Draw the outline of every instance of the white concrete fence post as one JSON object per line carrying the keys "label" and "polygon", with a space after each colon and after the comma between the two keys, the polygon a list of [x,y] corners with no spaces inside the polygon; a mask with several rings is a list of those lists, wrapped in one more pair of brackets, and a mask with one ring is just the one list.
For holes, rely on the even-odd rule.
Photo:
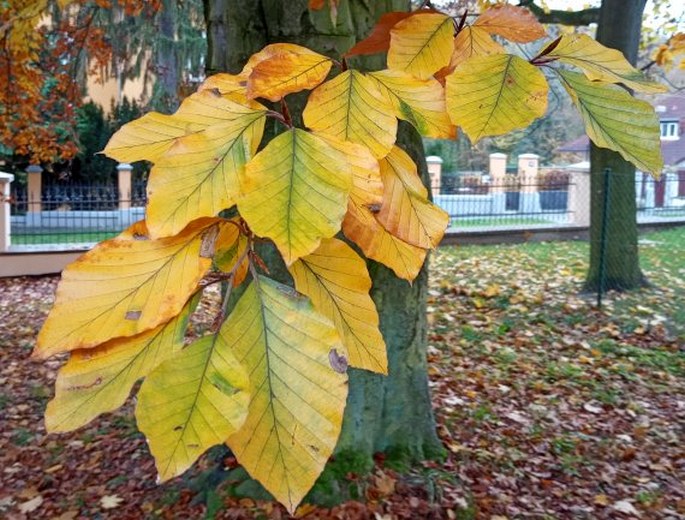
{"label": "white concrete fence post", "polygon": [[121,163],[116,167],[118,174],[118,185],[119,201],[118,210],[127,210],[131,208],[132,190],[132,172],[133,168],[131,164],[125,163]]}
{"label": "white concrete fence post", "polygon": [[590,197],[591,193],[590,186],[590,167],[589,163],[585,162],[569,166],[567,170],[570,176],[569,182],[568,203],[568,210],[571,215],[572,223],[580,227],[590,227]]}
{"label": "white concrete fence post", "polygon": [[506,210],[506,193],[507,189],[506,184],[506,173],[507,155],[503,153],[491,153],[489,156],[489,169],[490,183],[491,187],[490,192],[493,198],[493,212],[496,214],[503,214]]}
{"label": "white concrete fence post", "polygon": [[11,244],[11,233],[10,200],[10,185],[14,179],[14,175],[8,173],[0,172],[0,252],[7,252]]}
{"label": "white concrete fence post", "polygon": [[438,156],[427,156],[426,160],[428,172],[430,177],[431,191],[433,198],[440,195],[441,181],[443,159]]}
{"label": "white concrete fence post", "polygon": [[27,202],[27,212],[32,213],[40,213],[42,210],[42,177],[43,167],[33,164],[28,166],[26,170],[27,176],[27,195],[28,199]]}
{"label": "white concrete fence post", "polygon": [[540,197],[538,187],[539,181],[538,176],[539,156],[535,154],[522,154],[518,156],[518,175],[521,181],[521,192],[520,210],[527,214],[541,213]]}
{"label": "white concrete fence post", "polygon": [[661,175],[663,175],[665,184],[664,203],[664,207],[669,207],[674,204],[674,200],[678,198],[678,175],[675,173],[665,173]]}

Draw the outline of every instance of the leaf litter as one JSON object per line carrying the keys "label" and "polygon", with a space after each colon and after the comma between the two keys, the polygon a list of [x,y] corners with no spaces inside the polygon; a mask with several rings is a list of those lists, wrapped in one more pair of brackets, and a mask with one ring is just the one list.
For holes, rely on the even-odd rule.
{"label": "leaf litter", "polygon": [[[604,310],[594,309],[594,298],[580,294],[587,257],[587,244],[568,243],[440,248],[432,257],[429,296],[429,371],[439,434],[447,450],[445,461],[424,463],[405,476],[385,467],[381,456],[372,475],[358,481],[365,503],[351,501],[332,508],[301,506],[296,516],[306,518],[457,518],[472,506],[477,518],[681,518],[685,515],[684,462],[681,432],[685,417],[685,263],[676,246],[685,242],[685,230],[656,233],[641,250],[643,265],[651,286],[626,295],[609,295]],[[209,508],[192,489],[190,479],[215,465],[216,457],[204,456],[188,477],[156,486],[154,464],[143,437],[136,431],[132,402],[73,433],[46,436],[42,418],[62,357],[39,363],[29,359],[35,336],[53,300],[57,277],[0,279],[0,515],[4,518],[156,518],[201,517]],[[284,509],[273,502],[231,497],[220,485],[209,506],[218,518],[288,518]],[[203,299],[190,325],[193,338],[209,331],[218,295]]]}

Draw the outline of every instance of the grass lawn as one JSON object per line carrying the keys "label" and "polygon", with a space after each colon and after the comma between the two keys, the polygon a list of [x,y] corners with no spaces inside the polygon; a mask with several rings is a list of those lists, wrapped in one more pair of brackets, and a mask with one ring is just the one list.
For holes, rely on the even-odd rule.
{"label": "grass lawn", "polygon": [[594,309],[594,295],[579,294],[587,267],[588,244],[576,242],[440,248],[433,256],[431,267],[429,355],[436,414],[439,419],[441,437],[453,454],[452,461],[483,517],[584,518],[678,518],[685,513],[685,488],[683,484],[682,432],[685,410],[685,227],[641,237],[641,263],[651,286],[628,294],[608,294],[603,311]]}
{"label": "grass lawn", "polygon": [[13,234],[11,238],[13,245],[69,244],[82,243],[95,243],[116,236],[118,232],[109,232],[96,231],[92,232],[65,232],[32,234]]}
{"label": "grass lawn", "polygon": [[511,217],[503,216],[489,217],[461,217],[451,218],[450,223],[451,228],[491,227],[506,226],[531,225],[545,225],[554,223],[557,221],[532,216],[528,217],[523,216]]}
{"label": "grass lawn", "polygon": [[[651,286],[628,294],[608,294],[603,310],[594,309],[594,297],[579,294],[587,264],[588,245],[576,242],[439,248],[432,256],[428,306],[428,368],[438,431],[448,454],[444,460],[416,466],[409,477],[400,476],[380,463],[370,478],[351,476],[367,503],[349,502],[334,509],[310,508],[303,518],[427,518],[640,519],[683,518],[685,499],[682,427],[685,413],[685,228],[642,236],[641,259]],[[183,478],[156,486],[156,473],[143,436],[136,432],[132,402],[74,432],[47,436],[42,419],[62,358],[37,362],[29,358],[36,334],[52,300],[58,277],[0,279],[0,517],[23,518],[20,507],[31,503],[30,518],[203,518],[208,509]],[[228,482],[207,497],[210,509],[224,508],[222,518],[286,518],[283,509],[268,502],[236,499],[227,494]],[[191,327],[195,333],[211,326],[212,320],[203,301]],[[207,456],[190,473],[217,463]],[[461,509],[470,503],[477,514],[469,516]]]}

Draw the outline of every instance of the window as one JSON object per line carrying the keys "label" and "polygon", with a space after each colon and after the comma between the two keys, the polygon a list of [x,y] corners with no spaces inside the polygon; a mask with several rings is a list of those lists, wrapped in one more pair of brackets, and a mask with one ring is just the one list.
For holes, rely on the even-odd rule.
{"label": "window", "polygon": [[679,139],[679,125],[677,120],[668,120],[666,121],[661,121],[660,125],[661,137],[663,139]]}

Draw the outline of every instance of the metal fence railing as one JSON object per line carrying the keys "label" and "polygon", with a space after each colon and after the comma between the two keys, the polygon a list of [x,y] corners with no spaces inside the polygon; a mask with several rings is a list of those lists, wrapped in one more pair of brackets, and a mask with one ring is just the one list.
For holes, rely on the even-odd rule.
{"label": "metal fence railing", "polygon": [[19,186],[12,186],[10,205],[11,242],[13,246],[35,246],[57,244],[76,244],[97,242],[112,237],[133,223],[143,218],[146,200],[144,183],[133,183],[131,193],[119,194],[117,185],[79,185],[69,184],[44,186],[40,198],[30,196],[25,187]]}
{"label": "metal fence railing", "polygon": [[646,174],[636,176],[637,221],[641,223],[657,222],[669,220],[685,219],[685,170],[677,173],[665,173],[658,180]]}
{"label": "metal fence railing", "polygon": [[533,176],[529,177],[513,175],[497,178],[481,175],[455,175],[443,176],[440,183],[432,186],[434,202],[443,208],[450,216],[450,226],[456,228],[497,227],[510,227],[556,225],[572,223],[574,209],[569,204],[569,193],[574,187],[571,178],[566,173],[553,176]]}
{"label": "metal fence railing", "polygon": [[[465,175],[443,174],[440,182],[431,186],[433,200],[449,214],[452,231],[469,233],[493,229],[524,229],[589,225],[589,176],[585,173],[580,174],[555,171],[534,176],[506,175],[496,178],[476,173]],[[133,223],[143,218],[146,201],[145,182],[138,181],[131,184],[130,193],[119,194],[118,185],[77,185],[57,183],[42,187],[42,197],[30,197],[25,186],[15,182],[11,186],[10,209],[11,242],[13,246],[31,246],[94,243],[115,235]],[[639,173],[636,177],[637,221],[641,223],[685,221],[685,174],[664,174],[659,181]]]}
{"label": "metal fence railing", "polygon": [[[499,178],[473,173],[466,175],[443,175],[440,182],[432,185],[433,200],[450,215],[450,226],[465,231],[481,228],[504,228],[539,227],[563,225],[586,225],[589,221],[589,192],[577,189],[576,177],[563,171],[557,171],[535,176],[508,175]],[[685,220],[685,172],[663,174],[659,179],[638,173],[635,179],[636,187],[637,223],[667,222]]]}

